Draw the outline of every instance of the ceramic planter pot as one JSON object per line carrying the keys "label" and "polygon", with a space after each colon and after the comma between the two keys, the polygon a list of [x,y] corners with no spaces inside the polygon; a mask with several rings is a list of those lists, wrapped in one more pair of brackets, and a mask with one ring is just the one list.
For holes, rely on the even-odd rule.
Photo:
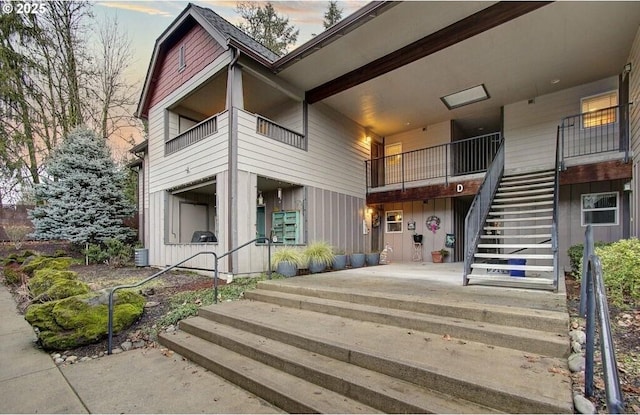
{"label": "ceramic planter pot", "polygon": [[286,277],[292,277],[296,276],[298,268],[296,264],[295,263],[285,262],[284,261],[279,263],[278,264],[276,268],[276,272]]}
{"label": "ceramic planter pot", "polygon": [[443,261],[443,257],[440,251],[432,251],[431,253],[433,262],[436,263],[442,263]]}
{"label": "ceramic planter pot", "polygon": [[326,267],[325,263],[316,261],[310,261],[309,264],[309,272],[312,273],[318,273],[323,272],[326,268]]}
{"label": "ceramic planter pot", "polygon": [[366,265],[368,266],[372,266],[379,265],[380,259],[380,253],[370,253],[366,254]]}
{"label": "ceramic planter pot", "polygon": [[333,270],[342,270],[346,268],[347,260],[347,255],[335,255],[332,265]]}
{"label": "ceramic planter pot", "polygon": [[350,255],[350,263],[352,268],[356,268],[363,267],[365,264],[365,254],[363,253],[356,253]]}

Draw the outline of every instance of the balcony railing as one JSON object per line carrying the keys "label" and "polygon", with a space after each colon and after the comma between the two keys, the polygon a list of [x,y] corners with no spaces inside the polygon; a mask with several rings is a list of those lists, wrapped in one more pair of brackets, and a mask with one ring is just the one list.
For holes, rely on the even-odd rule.
{"label": "balcony railing", "polygon": [[367,184],[367,190],[394,184],[401,184],[403,189],[406,183],[423,180],[443,178],[448,182],[449,177],[484,172],[490,166],[498,150],[501,140],[501,133],[493,133],[485,135],[394,155],[387,156],[365,161]]}
{"label": "balcony railing", "polygon": [[173,138],[165,143],[165,155],[170,155],[191,145],[207,137],[216,133],[218,127],[217,122],[218,114],[217,114],[197,124],[191,128]]}
{"label": "balcony railing", "polygon": [[629,120],[628,113],[630,103],[594,111],[570,116],[563,119],[559,127],[562,160],[561,167],[565,167],[566,160],[571,158],[610,152],[624,152],[625,163],[628,159],[629,143]]}
{"label": "balcony railing", "polygon": [[303,150],[307,150],[307,141],[304,135],[291,130],[265,118],[257,116],[256,132],[270,138],[283,143]]}

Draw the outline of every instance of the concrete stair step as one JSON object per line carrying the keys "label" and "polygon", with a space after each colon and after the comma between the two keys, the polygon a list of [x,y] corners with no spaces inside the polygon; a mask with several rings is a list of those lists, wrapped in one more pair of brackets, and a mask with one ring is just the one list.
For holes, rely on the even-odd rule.
{"label": "concrete stair step", "polygon": [[482,274],[478,273],[473,273],[468,275],[470,285],[471,284],[480,284],[484,286],[490,286],[492,285],[504,287],[510,287],[524,289],[550,290],[555,290],[552,278],[530,277],[532,276],[519,277],[511,276],[507,274],[491,274],[486,273]]}
{"label": "concrete stair step", "polygon": [[315,384],[283,372],[245,356],[183,331],[172,334],[166,333],[159,335],[160,343],[209,370],[290,413],[380,413],[373,408],[321,387]]}
{"label": "concrete stair step", "polygon": [[[335,359],[352,364],[463,399],[510,413],[521,412],[570,413],[573,409],[570,392],[566,385],[570,378],[556,373],[566,371],[566,359],[547,357],[511,349],[408,329],[253,301],[240,301],[200,308],[200,316],[208,319]],[[532,370],[522,371],[523,364]],[[500,367],[499,371],[488,369]]]}
{"label": "concrete stair step", "polygon": [[480,235],[480,238],[485,239],[541,239],[545,240],[551,238],[552,234],[523,234],[515,235],[517,234],[507,235],[502,234],[500,235],[492,235],[486,234],[484,235]]}
{"label": "concrete stair step", "polygon": [[[335,300],[357,304],[374,306],[394,310],[415,312],[433,316],[449,317],[483,323],[524,328],[555,333],[565,333],[568,322],[566,313],[559,313],[551,311],[516,307],[512,305],[504,306],[495,304],[482,306],[482,313],[478,312],[478,304],[474,302],[468,302],[458,299],[454,301],[426,296],[404,295],[386,292],[376,292],[369,290],[359,290],[353,287],[342,288],[321,284],[310,287],[308,280],[303,286],[295,281],[283,281],[260,281],[257,289],[293,294],[321,299]],[[252,295],[248,291],[245,295]]]}
{"label": "concrete stair step", "polygon": [[568,351],[566,339],[558,337],[556,333],[468,320],[459,317],[448,317],[380,307],[312,297],[280,292],[259,289],[245,293],[246,298],[253,300],[294,308],[328,314],[353,319],[411,329],[442,335],[448,334],[459,339],[475,341],[498,346],[557,357],[565,357]]}
{"label": "concrete stair step", "polygon": [[487,407],[459,399],[386,375],[339,360],[293,346],[262,336],[200,318],[185,320],[179,327],[186,332],[243,355],[302,379],[313,379],[314,384],[361,402],[366,402],[368,406],[387,413],[441,413],[445,412],[466,413],[495,412]]}
{"label": "concrete stair step", "polygon": [[498,204],[493,203],[491,207],[493,209],[507,209],[514,208],[527,207],[540,206],[553,205],[554,201],[552,199],[547,201],[538,201],[518,203]]}
{"label": "concrete stair step", "polygon": [[[525,210],[503,211],[490,211],[489,214],[491,216],[503,216],[507,215],[536,214],[544,213],[553,212],[553,208],[541,208],[537,209]],[[505,208],[502,205],[501,208]]]}
{"label": "concrete stair step", "polygon": [[489,253],[476,253],[474,256],[477,258],[502,259],[526,259],[549,260],[553,260],[553,254],[523,254],[519,253],[511,254]]}
{"label": "concrete stair step", "polygon": [[537,265],[525,265],[503,264],[477,263],[471,264],[471,268],[484,269],[514,270],[523,271],[532,271],[551,272],[554,270],[553,266]]}
{"label": "concrete stair step", "polygon": [[506,183],[501,183],[498,188],[498,192],[511,192],[532,189],[542,188],[550,190],[554,188],[554,182],[552,178],[550,181],[540,181],[532,183],[524,181],[520,184]]}

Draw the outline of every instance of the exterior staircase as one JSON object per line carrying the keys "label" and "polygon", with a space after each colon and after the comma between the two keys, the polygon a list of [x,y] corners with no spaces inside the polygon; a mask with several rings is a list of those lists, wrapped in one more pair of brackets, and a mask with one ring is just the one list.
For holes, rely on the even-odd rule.
{"label": "exterior staircase", "polygon": [[[569,351],[568,316],[559,293],[521,290],[509,294],[523,297],[511,298],[503,289],[492,287],[467,287],[424,280],[377,277],[349,270],[259,283],[258,289],[244,293],[247,300],[222,303],[200,309],[198,317],[182,320],[179,331],[159,334],[160,343],[287,412],[300,413],[574,413],[566,359]],[[390,265],[375,267],[382,273]]]}
{"label": "exterior staircase", "polygon": [[555,170],[547,170],[538,172],[503,176],[491,206],[471,267],[473,272],[468,275],[470,283],[491,283],[528,288],[554,289],[554,256],[552,239],[555,181]]}

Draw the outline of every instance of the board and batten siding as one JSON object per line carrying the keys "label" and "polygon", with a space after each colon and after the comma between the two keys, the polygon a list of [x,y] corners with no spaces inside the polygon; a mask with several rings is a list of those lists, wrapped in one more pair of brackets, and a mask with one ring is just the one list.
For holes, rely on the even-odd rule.
{"label": "board and batten siding", "polygon": [[[441,198],[424,201],[418,201],[398,203],[385,203],[380,225],[383,236],[383,248],[388,243],[392,249],[391,260],[397,262],[404,261],[409,262],[413,260],[414,249],[413,234],[423,234],[422,251],[423,262],[432,262],[431,251],[438,250],[445,248],[446,233],[453,233],[453,207],[451,198]],[[386,233],[386,217],[385,212],[402,209],[402,233]],[[427,229],[426,220],[431,216],[436,216],[441,219],[440,229],[434,233]],[[406,229],[408,221],[415,221],[416,225],[415,231]],[[460,235],[456,235],[457,243],[463,243],[464,238]],[[453,257],[453,249],[448,249],[451,255],[445,261],[450,262]]]}
{"label": "board and batten siding", "polygon": [[365,190],[364,161],[369,158],[370,150],[364,141],[365,133],[363,128],[322,104],[309,106],[308,151],[301,150],[256,133],[256,116],[245,111],[238,110],[238,169],[256,173],[262,176],[297,184],[320,188],[357,197],[364,198]]}
{"label": "board and batten siding", "polygon": [[640,74],[639,70],[640,66],[640,29],[638,29],[630,53],[628,61],[632,64],[632,72],[628,75],[630,76],[629,85],[629,101],[635,103],[630,108],[630,145],[633,165],[632,169],[632,192],[631,213],[632,219],[630,236],[640,237]]}
{"label": "board and batten siding", "polygon": [[622,190],[626,180],[619,180],[567,185],[560,186],[559,206],[558,213],[559,261],[560,267],[569,270],[570,264],[567,251],[571,245],[584,243],[586,228],[581,225],[581,195],[590,193],[618,192],[619,196],[618,218],[619,226],[593,226],[594,241],[615,242],[623,237],[623,227],[622,210],[623,198],[628,197],[628,193]]}
{"label": "board and batten siding", "polygon": [[580,99],[586,97],[618,89],[618,77],[610,77],[605,79],[534,98],[531,103],[527,100],[504,106],[505,166],[505,170],[510,173],[533,171],[547,169],[553,169],[555,165],[555,151],[549,151],[556,148],[557,128],[564,117],[575,115],[581,112]]}

